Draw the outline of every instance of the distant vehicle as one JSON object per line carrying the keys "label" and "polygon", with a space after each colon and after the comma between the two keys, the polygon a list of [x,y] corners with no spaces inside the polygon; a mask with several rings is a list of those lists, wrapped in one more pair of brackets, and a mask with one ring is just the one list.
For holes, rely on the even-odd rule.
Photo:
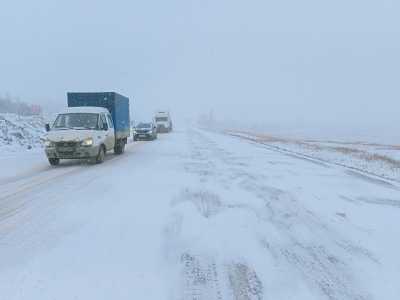
{"label": "distant vehicle", "polygon": [[127,140],[130,135],[129,99],[123,96],[113,92],[107,92],[105,93],[68,93],[68,108],[63,112],[58,114],[52,126],[46,123],[47,136],[45,142],[45,152],[51,165],[58,165],[61,159],[89,159],[95,163],[99,163],[103,162],[107,151],[114,150],[114,154],[123,154]]}
{"label": "distant vehicle", "polygon": [[153,140],[157,139],[157,128],[155,123],[153,122],[150,122],[146,123],[139,123],[135,128],[135,130],[133,136],[134,141],[141,140]]}
{"label": "distant vehicle", "polygon": [[170,114],[169,112],[161,111],[160,111],[155,114],[155,120],[157,127],[157,131],[160,133],[167,133],[172,131],[173,130],[173,126]]}

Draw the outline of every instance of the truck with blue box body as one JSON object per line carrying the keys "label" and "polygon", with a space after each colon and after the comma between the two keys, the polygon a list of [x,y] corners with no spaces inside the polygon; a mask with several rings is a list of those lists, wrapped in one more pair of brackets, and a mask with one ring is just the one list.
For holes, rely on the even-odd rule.
{"label": "truck with blue box body", "polygon": [[90,159],[97,163],[102,163],[107,152],[113,149],[115,154],[123,154],[130,132],[130,121],[129,98],[123,96],[114,92],[102,92],[100,93],[67,93],[68,107],[65,111],[58,114],[52,126],[46,123],[46,128],[47,134],[45,142],[45,151],[51,165],[58,165],[61,159]]}

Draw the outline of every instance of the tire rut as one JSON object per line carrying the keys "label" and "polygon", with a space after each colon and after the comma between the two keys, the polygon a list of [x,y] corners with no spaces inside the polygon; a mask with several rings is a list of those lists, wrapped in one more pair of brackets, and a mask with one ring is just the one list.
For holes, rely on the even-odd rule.
{"label": "tire rut", "polygon": [[[321,299],[338,300],[346,299],[351,300],[364,300],[371,299],[367,292],[360,291],[358,283],[351,269],[351,260],[356,259],[364,259],[373,264],[380,263],[372,254],[362,246],[348,240],[336,231],[328,224],[312,213],[298,201],[296,197],[285,191],[267,184],[267,175],[250,173],[247,169],[248,162],[241,162],[239,158],[234,159],[234,154],[221,148],[213,141],[200,131],[192,131],[190,135],[190,141],[194,154],[190,163],[200,163],[207,160],[207,165],[201,165],[205,168],[197,173],[203,182],[210,180],[217,182],[222,186],[229,184],[246,192],[251,197],[264,201],[264,210],[246,204],[240,205],[229,205],[220,197],[214,196],[218,201],[218,206],[240,209],[250,209],[260,221],[265,222],[266,228],[264,235],[260,237],[260,245],[273,255],[278,263],[287,265],[301,276],[305,282],[319,291]],[[250,271],[240,265],[230,266],[228,276],[235,299],[261,299],[258,292],[252,293],[248,291],[257,291],[258,281],[254,279],[248,288],[243,287]],[[280,241],[269,238],[268,227],[279,233]],[[308,240],[302,238],[299,229],[308,233],[314,239]],[[213,215],[206,209],[198,209],[205,216]],[[202,199],[201,195],[193,198]]]}

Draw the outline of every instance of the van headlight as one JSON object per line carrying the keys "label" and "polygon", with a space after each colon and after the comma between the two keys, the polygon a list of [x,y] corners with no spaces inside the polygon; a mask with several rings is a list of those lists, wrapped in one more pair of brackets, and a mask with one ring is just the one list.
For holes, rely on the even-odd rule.
{"label": "van headlight", "polygon": [[55,147],[55,143],[52,141],[47,139],[47,140],[44,141],[44,143],[45,147],[50,148],[51,148]]}
{"label": "van headlight", "polygon": [[88,147],[93,145],[93,140],[92,138],[88,138],[86,139],[81,142],[82,147],[83,146],[87,146]]}

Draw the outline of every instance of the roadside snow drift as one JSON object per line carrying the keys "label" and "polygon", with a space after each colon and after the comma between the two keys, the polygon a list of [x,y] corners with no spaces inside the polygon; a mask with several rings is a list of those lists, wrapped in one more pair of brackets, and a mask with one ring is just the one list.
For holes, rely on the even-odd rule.
{"label": "roadside snow drift", "polygon": [[40,138],[44,135],[44,121],[42,117],[38,116],[19,116],[15,114],[0,113],[0,156],[6,152],[14,152],[34,148],[41,147],[41,142]]}

